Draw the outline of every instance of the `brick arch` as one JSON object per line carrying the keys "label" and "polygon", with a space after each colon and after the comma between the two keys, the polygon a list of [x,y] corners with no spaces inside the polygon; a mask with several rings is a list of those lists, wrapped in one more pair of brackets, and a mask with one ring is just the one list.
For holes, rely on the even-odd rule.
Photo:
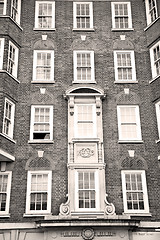
{"label": "brick arch", "polygon": [[120,92],[118,95],[117,93],[116,99],[116,103],[119,104],[140,104],[140,98],[137,94],[132,91],[129,91],[129,94],[125,94],[125,92],[124,91]]}
{"label": "brick arch", "polygon": [[115,40],[113,44],[113,50],[134,50],[134,46],[132,42],[129,40],[128,39],[124,40],[118,40],[120,39],[116,40]]}
{"label": "brick arch", "polygon": [[38,40],[34,43],[33,48],[35,50],[53,50],[55,48],[55,44],[54,44],[53,40],[47,38],[46,40],[41,40],[43,39]]}
{"label": "brick arch", "polygon": [[139,155],[135,155],[134,157],[124,156],[122,156],[119,162],[119,168],[125,170],[147,170],[148,168],[147,163],[145,159]]}
{"label": "brick arch", "polygon": [[45,156],[46,157],[38,157],[32,156],[32,157],[28,159],[26,163],[25,170],[29,171],[34,170],[53,170],[52,162],[52,158],[51,160],[50,158]]}
{"label": "brick arch", "polygon": [[43,94],[40,92],[40,88],[38,88],[33,92],[31,92],[30,100],[30,104],[51,104],[52,101],[52,103],[54,102],[54,98],[53,94],[51,94],[46,88],[45,94]]}

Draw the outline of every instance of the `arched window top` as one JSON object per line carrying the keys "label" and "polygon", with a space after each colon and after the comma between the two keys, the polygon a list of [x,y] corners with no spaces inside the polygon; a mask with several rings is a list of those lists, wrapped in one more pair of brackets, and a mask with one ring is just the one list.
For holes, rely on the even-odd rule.
{"label": "arched window top", "polygon": [[105,95],[103,89],[99,87],[95,86],[90,86],[86,85],[88,86],[84,85],[86,86],[73,86],[66,90],[65,97],[74,96],[97,96],[104,97]]}

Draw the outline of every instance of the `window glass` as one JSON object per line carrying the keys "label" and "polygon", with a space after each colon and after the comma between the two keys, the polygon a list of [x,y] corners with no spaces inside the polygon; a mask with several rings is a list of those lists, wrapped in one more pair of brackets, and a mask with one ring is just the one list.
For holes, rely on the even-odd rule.
{"label": "window glass", "polygon": [[14,122],[14,118],[15,104],[14,104],[10,101],[7,99],[5,99],[4,113],[3,124],[3,133],[11,138],[13,138],[13,134]]}
{"label": "window glass", "polygon": [[35,27],[41,29],[51,29],[55,27],[55,2],[47,1],[37,1],[36,4],[36,10],[35,23]]}
{"label": "window glass", "polygon": [[80,2],[82,3],[76,2],[78,3],[74,3],[74,27],[80,29],[84,29],[93,28],[93,17],[92,2],[88,3],[89,2],[84,3]]}
{"label": "window glass", "polygon": [[78,194],[79,204],[79,208],[95,208],[96,206],[96,199],[95,182],[95,173],[93,172],[79,172],[78,175]]}
{"label": "window glass", "polygon": [[128,29],[132,28],[131,10],[131,7],[130,2],[119,3],[117,2],[113,2],[111,3],[112,7],[112,24],[114,29]]}

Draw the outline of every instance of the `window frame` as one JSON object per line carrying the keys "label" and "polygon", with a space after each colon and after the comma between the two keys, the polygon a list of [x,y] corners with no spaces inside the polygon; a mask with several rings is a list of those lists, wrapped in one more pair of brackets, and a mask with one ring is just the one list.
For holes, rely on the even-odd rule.
{"label": "window frame", "polygon": [[[31,81],[35,82],[39,82],[48,83],[52,82],[50,83],[54,82],[54,50],[34,50],[33,57],[33,80]],[[51,54],[51,58],[50,62],[51,60],[50,69],[50,76],[51,76],[50,80],[40,79],[42,80],[40,80],[36,78],[36,73],[37,75],[36,70],[38,65],[37,64],[37,54],[39,53],[46,53],[46,54],[50,53]],[[40,67],[42,67],[46,66],[44,65],[42,66]]]}
{"label": "window frame", "polygon": [[[74,134],[75,138],[96,138],[97,134],[97,129],[96,114],[96,105],[92,103],[91,104],[87,103],[88,104],[84,103],[76,103],[75,106],[74,121],[74,132],[75,130]],[[93,126],[92,124],[93,135],[91,136],[82,136],[84,135],[79,136],[78,133],[78,106],[92,106],[92,121],[89,122],[92,122]],[[86,123],[90,121],[88,120],[89,121],[85,120],[87,121],[81,121],[83,122],[81,123],[86,122]]]}
{"label": "window frame", "polygon": [[[94,51],[80,50],[78,51],[76,50],[73,52],[74,56],[73,54],[74,74],[74,81],[72,82],[79,83],[95,83],[95,75],[94,71],[95,73],[94,66]],[[77,67],[78,69],[77,62],[77,54],[84,54],[82,53],[86,54],[90,54],[90,59],[91,67],[90,65],[91,71],[91,80],[78,80],[77,77]],[[82,74],[81,77],[82,79]]]}
{"label": "window frame", "polygon": [[[142,141],[141,126],[140,119],[140,115],[139,106],[137,105],[118,105],[117,107],[117,111],[118,125],[118,129],[119,141],[133,142],[134,141]],[[123,108],[135,108],[135,114],[136,122],[135,122],[137,133],[137,138],[126,138],[122,136],[122,132],[121,125],[122,127],[121,114],[121,109]],[[127,126],[127,123],[126,124]]]}
{"label": "window frame", "polygon": [[[115,81],[118,82],[122,82],[122,83],[124,82],[129,83],[127,82],[132,83],[137,82],[136,77],[136,72],[135,59],[135,55],[133,50],[118,50],[114,51],[114,61],[115,77]],[[118,53],[123,54],[123,53],[126,54],[130,54],[131,58],[130,57],[131,61],[131,68],[130,66],[132,73],[132,79],[119,79],[118,76],[118,69],[119,65],[118,67],[117,55]],[[129,68],[129,66],[127,67],[126,65],[126,68]],[[122,67],[121,68],[122,70]]]}
{"label": "window frame", "polygon": [[[11,16],[13,20],[19,24],[20,24],[20,20],[21,10],[21,0],[17,0],[17,2],[17,8],[15,8],[13,4],[14,2],[15,1],[16,1],[16,0],[13,0],[12,0],[11,5]],[[13,9],[16,13],[16,17],[14,19],[13,14]]]}
{"label": "window frame", "polygon": [[[73,28],[79,30],[86,30],[93,29],[93,2],[73,2]],[[89,16],[90,20],[90,27],[88,28],[81,28],[83,27],[79,28],[77,26],[77,4],[89,4],[89,8],[90,14]]]}
{"label": "window frame", "polygon": [[0,38],[0,70],[4,69],[3,68],[3,64],[4,50],[4,45],[5,39],[4,38]]}
{"label": "window frame", "polygon": [[5,211],[0,211],[0,215],[5,215],[9,214],[10,199],[11,189],[11,184],[12,172],[10,171],[6,171],[4,172],[0,172],[0,175],[4,176],[5,175],[9,176],[8,177],[7,185],[6,196],[7,194],[6,201],[6,207]]}
{"label": "window frame", "polygon": [[[136,214],[141,213],[141,214],[148,213],[149,213],[149,208],[148,195],[147,188],[146,177],[145,170],[123,170],[121,171],[122,187],[123,199],[124,213]],[[127,204],[126,191],[127,193],[126,187],[125,174],[133,174],[131,173],[137,174],[141,174],[142,184],[142,188],[144,199],[144,210],[137,210],[139,209],[134,210],[130,210],[130,208],[128,211]],[[133,190],[132,193],[134,192]]]}
{"label": "window frame", "polygon": [[6,15],[6,12],[7,0],[2,0],[4,1],[1,0],[0,2],[4,3],[3,4],[3,12],[4,13],[0,14],[0,16]]}
{"label": "window frame", "polygon": [[[7,71],[7,72],[13,76],[13,77],[17,78],[18,72],[18,57],[19,49],[10,41],[9,41],[8,56]],[[15,57],[14,61],[11,57],[10,59],[10,46],[15,49]],[[9,66],[10,61],[13,62],[13,67],[11,72]]]}
{"label": "window frame", "polygon": [[158,130],[159,140],[160,138],[160,101],[155,104],[156,111],[157,123]]}
{"label": "window frame", "polygon": [[149,0],[145,0],[146,11],[146,15],[147,25],[149,25],[153,23],[155,20],[156,22],[156,20],[158,17],[157,2],[158,1],[154,0],[155,2],[155,9],[156,13],[156,17],[152,22],[150,11],[149,4]]}
{"label": "window frame", "polygon": [[[44,170],[42,171],[28,171],[27,182],[27,186],[26,203],[26,214],[47,214],[51,213],[51,199],[52,183],[52,171]],[[47,210],[30,210],[30,196],[32,191],[31,190],[31,185],[32,175],[39,175],[37,174],[41,175],[46,174],[48,175],[48,184],[47,186],[48,190],[46,191],[48,195],[47,196]],[[39,192],[43,192],[42,190],[40,191]],[[38,192],[38,191],[39,190],[35,191],[36,192]]]}
{"label": "window frame", "polygon": [[[81,212],[85,212],[98,211],[100,206],[99,207],[100,202],[99,197],[100,197],[99,184],[99,173],[98,169],[75,169],[75,210]],[[86,173],[84,172],[90,173],[94,173],[95,192],[95,208],[80,208],[79,205],[79,192],[78,194],[79,189],[78,184],[78,179],[79,181],[78,174],[81,172]]]}
{"label": "window frame", "polygon": [[[5,98],[4,107],[3,120],[3,124],[2,133],[6,136],[12,139],[13,139],[14,125],[15,109],[15,104],[7,98]],[[11,115],[10,119],[5,116],[6,109],[6,105],[7,101],[11,106]],[[10,120],[9,132],[8,135],[5,131],[5,120],[6,118]]]}
{"label": "window frame", "polygon": [[159,52],[160,50],[160,41],[157,42],[157,43],[153,45],[150,49],[150,58],[151,66],[152,76],[152,80],[153,80],[159,77],[160,75],[160,71],[158,75],[157,73],[156,66],[155,67],[155,62],[159,62],[160,65],[160,56],[158,60],[159,61],[155,61],[154,56],[154,49],[158,47],[159,45]]}
{"label": "window frame", "polygon": [[[31,113],[30,128],[30,141],[37,142],[44,142],[42,143],[53,141],[53,106],[51,105],[32,105],[31,108]],[[49,108],[50,110],[50,114],[49,127],[50,139],[34,139],[33,137],[34,129],[34,125],[35,121],[34,123],[35,109],[38,108]]]}
{"label": "window frame", "polygon": [[[55,1],[36,1],[35,4],[35,29],[40,30],[51,30],[55,29]],[[40,3],[47,4],[52,4],[52,19],[51,24],[52,22],[51,26],[52,25],[51,27],[39,27],[38,22],[39,24],[38,18],[39,14],[38,16],[39,8],[39,4],[42,4]]]}
{"label": "window frame", "polygon": [[[122,31],[128,30],[132,30],[132,21],[131,6],[131,2],[111,2],[112,16],[112,29],[115,30],[124,30]],[[128,14],[128,28],[116,28],[115,23],[115,4],[127,4]]]}

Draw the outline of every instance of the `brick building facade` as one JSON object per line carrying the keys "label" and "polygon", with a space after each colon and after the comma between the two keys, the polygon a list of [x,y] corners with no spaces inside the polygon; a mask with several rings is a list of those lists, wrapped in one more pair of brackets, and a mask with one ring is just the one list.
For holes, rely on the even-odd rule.
{"label": "brick building facade", "polygon": [[0,240],[47,240],[90,239],[159,240],[160,234],[160,124],[160,4],[159,0],[133,0],[127,1],[95,0],[91,1],[65,0],[1,0],[0,5],[0,182]]}

